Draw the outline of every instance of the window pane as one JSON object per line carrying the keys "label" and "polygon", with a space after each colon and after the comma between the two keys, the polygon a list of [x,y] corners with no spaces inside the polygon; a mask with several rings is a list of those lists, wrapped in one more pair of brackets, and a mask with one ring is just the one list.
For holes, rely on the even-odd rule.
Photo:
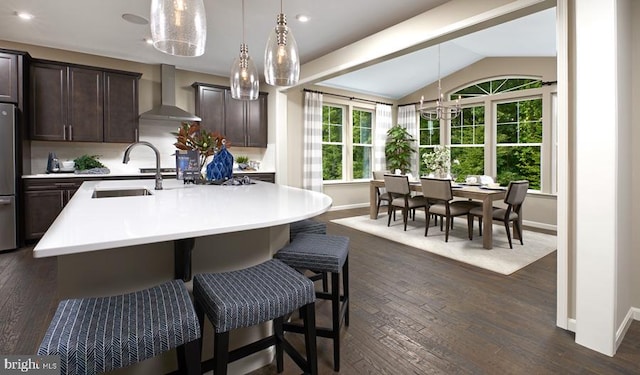
{"label": "window pane", "polygon": [[354,146],[353,151],[353,162],[352,171],[354,179],[360,179],[371,178],[372,174],[371,172],[372,158],[372,148],[368,146]]}
{"label": "window pane", "polygon": [[343,108],[339,107],[325,105],[323,108],[323,142],[342,142],[342,128]]}
{"label": "window pane", "polygon": [[511,181],[527,179],[530,183],[529,189],[539,190],[541,188],[540,181],[541,159],[541,146],[499,146],[497,149],[497,164],[498,172],[497,181],[504,185],[508,184]]}
{"label": "window pane", "polygon": [[330,145],[324,144],[322,148],[323,154],[323,180],[338,180],[342,179],[342,145]]}
{"label": "window pane", "polygon": [[[464,181],[467,175],[484,175],[484,147],[464,147],[456,146],[451,148],[451,157],[452,163],[451,168],[451,172],[457,181]],[[459,163],[455,163],[456,159]]]}
{"label": "window pane", "polygon": [[438,120],[433,121],[427,120],[420,118],[420,134],[419,145],[423,146],[440,145],[440,124]]}
{"label": "window pane", "polygon": [[372,144],[372,112],[357,110],[353,110],[353,143],[362,144]]}
{"label": "window pane", "polygon": [[451,120],[451,145],[478,144],[484,144],[484,106],[476,106],[474,107],[462,108],[461,115]]}

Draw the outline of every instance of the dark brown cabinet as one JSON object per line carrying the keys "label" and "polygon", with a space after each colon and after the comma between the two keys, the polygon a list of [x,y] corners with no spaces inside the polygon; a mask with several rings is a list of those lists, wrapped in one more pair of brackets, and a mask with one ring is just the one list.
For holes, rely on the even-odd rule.
{"label": "dark brown cabinet", "polygon": [[25,240],[29,241],[36,240],[42,237],[52,223],[82,183],[82,180],[54,179],[48,179],[44,180],[26,180],[24,184],[25,230]]}
{"label": "dark brown cabinet", "polygon": [[138,132],[138,82],[140,74],[52,62],[36,61],[31,64],[30,90],[31,140],[98,142],[133,142],[137,140]]}
{"label": "dark brown cabinet", "polygon": [[238,177],[241,178],[245,176],[247,176],[252,179],[266,182],[275,183],[275,173],[242,173],[234,172],[234,177]]}
{"label": "dark brown cabinet", "polygon": [[196,115],[202,118],[201,124],[205,129],[221,133],[231,142],[232,146],[241,147],[257,147],[266,148],[268,138],[267,93],[260,93],[258,100],[252,101],[246,101],[236,100],[231,97],[231,90],[227,87],[195,82],[192,86],[196,89]]}
{"label": "dark brown cabinet", "polygon": [[19,58],[16,54],[8,53],[0,53],[0,102],[18,103],[19,94],[18,89],[19,76],[20,70],[18,67]]}

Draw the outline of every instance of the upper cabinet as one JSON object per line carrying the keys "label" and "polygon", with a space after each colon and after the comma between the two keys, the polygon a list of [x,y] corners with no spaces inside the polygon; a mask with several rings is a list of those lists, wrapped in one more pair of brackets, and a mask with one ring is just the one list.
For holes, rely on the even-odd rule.
{"label": "upper cabinet", "polygon": [[31,140],[95,142],[116,142],[127,143],[136,141],[138,137],[138,81],[141,74],[46,61],[34,61],[30,68],[30,102]]}
{"label": "upper cabinet", "polygon": [[18,90],[19,76],[22,72],[18,69],[18,62],[19,56],[15,54],[0,52],[0,102],[18,103],[18,97],[19,93]]}
{"label": "upper cabinet", "polygon": [[267,93],[260,92],[258,99],[253,101],[245,101],[233,99],[229,87],[219,86],[196,82],[192,85],[196,90],[196,115],[202,118],[201,124],[205,129],[223,134],[231,142],[231,146],[246,147],[256,147],[267,148],[268,134],[267,105]]}

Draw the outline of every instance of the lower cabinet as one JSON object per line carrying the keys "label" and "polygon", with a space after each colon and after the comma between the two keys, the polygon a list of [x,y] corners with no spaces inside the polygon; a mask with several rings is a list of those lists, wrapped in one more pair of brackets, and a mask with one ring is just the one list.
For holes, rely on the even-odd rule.
{"label": "lower cabinet", "polygon": [[38,180],[34,181],[26,180],[24,185],[25,189],[24,193],[25,225],[25,241],[32,241],[41,238],[70,199],[80,186],[83,181],[53,180],[47,179],[46,181]]}
{"label": "lower cabinet", "polygon": [[84,181],[140,179],[151,179],[155,177],[151,175],[139,176],[112,176],[106,175],[103,177],[92,177],[88,178],[78,177],[54,178],[28,178],[23,180],[23,188],[24,212],[22,216],[24,219],[24,241],[32,243],[40,239],[48,229]]}

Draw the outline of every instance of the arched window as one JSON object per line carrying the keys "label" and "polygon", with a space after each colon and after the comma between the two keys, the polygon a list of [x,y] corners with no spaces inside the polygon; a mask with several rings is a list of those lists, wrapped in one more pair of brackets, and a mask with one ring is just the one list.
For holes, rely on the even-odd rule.
{"label": "arched window", "polygon": [[[543,103],[541,89],[543,82],[539,77],[511,76],[486,78],[453,90],[447,96],[450,100],[463,99],[465,103],[459,116],[446,123],[435,121],[420,120],[420,155],[431,150],[434,144],[440,143],[439,137],[427,137],[434,134],[442,125],[449,135],[448,142],[451,148],[451,159],[457,161],[451,168],[452,175],[461,181],[468,175],[491,175],[504,185],[513,180],[526,179],[530,181],[530,189],[541,190],[542,154],[542,109]],[[429,173],[423,163],[421,163],[421,173]],[[490,160],[490,164],[485,166],[485,160]]]}

